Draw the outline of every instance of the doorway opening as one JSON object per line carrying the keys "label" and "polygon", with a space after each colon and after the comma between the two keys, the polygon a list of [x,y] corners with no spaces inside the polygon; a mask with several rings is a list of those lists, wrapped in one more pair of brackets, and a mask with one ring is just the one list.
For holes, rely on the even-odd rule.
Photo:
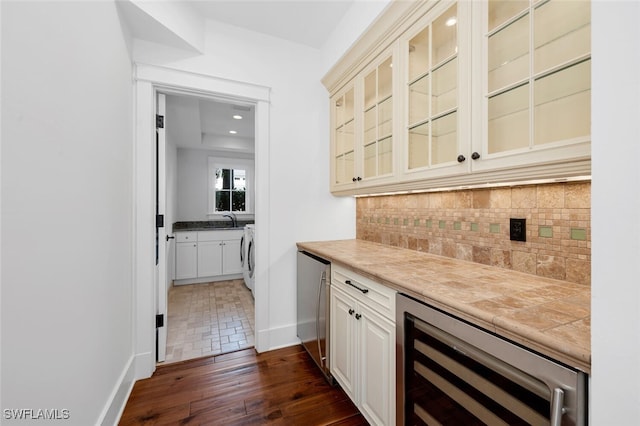
{"label": "doorway opening", "polygon": [[[253,274],[248,275],[247,230],[241,229],[246,225],[255,225],[255,137],[256,133],[255,106],[240,99],[219,99],[189,94],[165,92],[166,110],[163,122],[165,139],[164,165],[165,189],[166,273],[166,286],[159,285],[159,292],[165,291],[167,311],[165,316],[166,348],[163,364],[250,348],[255,345],[255,315],[253,285]],[[211,231],[228,233],[235,240],[224,244],[235,247],[223,253],[224,259],[210,257],[212,241],[200,242]],[[186,243],[179,236],[193,233],[197,240]]]}

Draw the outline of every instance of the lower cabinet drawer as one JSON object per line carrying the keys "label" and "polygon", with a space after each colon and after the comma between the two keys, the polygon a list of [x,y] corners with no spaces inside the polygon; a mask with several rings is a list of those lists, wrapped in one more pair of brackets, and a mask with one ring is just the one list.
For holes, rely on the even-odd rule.
{"label": "lower cabinet drawer", "polygon": [[333,264],[332,267],[332,285],[338,286],[342,290],[368,305],[374,310],[393,321],[395,321],[395,299],[396,291],[343,267]]}

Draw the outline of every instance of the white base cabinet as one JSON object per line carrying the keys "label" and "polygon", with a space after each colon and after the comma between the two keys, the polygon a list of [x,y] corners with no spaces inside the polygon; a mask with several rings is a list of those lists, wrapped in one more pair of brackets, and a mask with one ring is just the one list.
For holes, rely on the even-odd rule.
{"label": "white base cabinet", "polygon": [[219,230],[221,231],[176,232],[176,251],[175,285],[237,278],[241,277],[242,271],[240,252],[243,230]]}
{"label": "white base cabinet", "polygon": [[175,275],[175,280],[196,278],[198,274],[198,253],[197,232],[181,232],[176,234],[176,247],[175,254],[176,258]]}
{"label": "white base cabinet", "polygon": [[395,291],[337,266],[332,266],[332,282],[330,304],[330,363],[333,376],[371,425],[395,425],[395,378],[396,374],[395,353]]}

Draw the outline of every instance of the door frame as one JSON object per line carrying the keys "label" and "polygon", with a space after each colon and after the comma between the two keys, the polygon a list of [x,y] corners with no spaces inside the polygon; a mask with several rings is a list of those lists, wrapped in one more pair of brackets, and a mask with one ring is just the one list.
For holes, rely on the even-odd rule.
{"label": "door frame", "polygon": [[[269,201],[270,197],[269,172],[269,116],[271,88],[264,86],[225,79],[163,67],[144,64],[134,64],[134,115],[135,128],[133,200],[134,232],[134,314],[135,330],[134,334],[135,372],[136,379],[150,377],[155,370],[155,320],[157,297],[154,275],[155,271],[155,99],[157,93],[197,96],[207,98],[234,100],[255,104],[255,196],[256,238],[262,241],[269,241]],[[269,283],[268,266],[270,260],[266,243],[257,247],[256,254],[255,289],[255,348],[259,353],[269,349],[268,334],[259,331],[269,329]]]}

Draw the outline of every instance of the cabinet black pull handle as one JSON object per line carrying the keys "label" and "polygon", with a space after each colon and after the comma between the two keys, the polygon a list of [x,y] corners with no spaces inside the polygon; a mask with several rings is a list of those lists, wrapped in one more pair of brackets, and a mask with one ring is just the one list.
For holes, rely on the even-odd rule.
{"label": "cabinet black pull handle", "polygon": [[475,160],[479,159],[480,158],[480,154],[477,152],[473,152],[471,156],[472,159]]}
{"label": "cabinet black pull handle", "polygon": [[345,283],[355,288],[360,291],[364,294],[368,293],[369,290],[365,288],[362,288],[352,283],[351,280],[345,280]]}
{"label": "cabinet black pull handle", "polygon": [[174,239],[175,237],[176,236],[172,236],[166,235],[166,241],[169,241],[169,239]]}
{"label": "cabinet black pull handle", "polygon": [[464,162],[466,159],[464,155],[460,154],[457,158],[457,161],[460,163]]}
{"label": "cabinet black pull handle", "polygon": [[357,179],[359,181],[363,180],[362,179],[362,178],[358,176]]}
{"label": "cabinet black pull handle", "polygon": [[349,315],[353,315],[354,311],[355,313],[354,309],[349,309]]}
{"label": "cabinet black pull handle", "polygon": [[362,316],[361,314],[356,314],[355,317],[358,321]]}
{"label": "cabinet black pull handle", "polygon": [[357,178],[356,180],[356,177],[353,177],[352,180],[354,182],[356,182]]}

